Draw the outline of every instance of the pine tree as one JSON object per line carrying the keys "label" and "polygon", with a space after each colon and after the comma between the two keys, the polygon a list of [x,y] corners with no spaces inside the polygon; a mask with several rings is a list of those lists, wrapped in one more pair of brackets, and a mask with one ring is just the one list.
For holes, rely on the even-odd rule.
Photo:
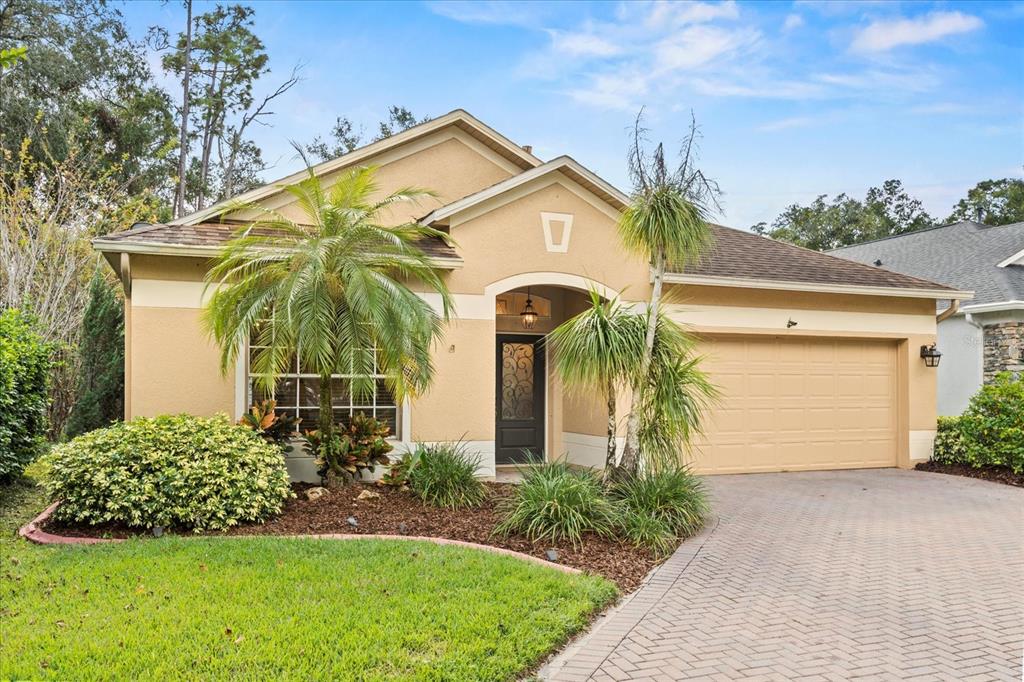
{"label": "pine tree", "polygon": [[123,418],[124,374],[124,323],[123,304],[98,269],[90,285],[90,299],[85,311],[79,346],[79,369],[77,398],[66,428],[69,438],[97,428],[103,427]]}

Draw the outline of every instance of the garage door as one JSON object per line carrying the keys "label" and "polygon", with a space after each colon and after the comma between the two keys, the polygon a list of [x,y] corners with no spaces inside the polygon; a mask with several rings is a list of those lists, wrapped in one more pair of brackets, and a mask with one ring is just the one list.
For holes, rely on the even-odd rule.
{"label": "garage door", "polygon": [[702,473],[730,473],[896,466],[897,453],[896,346],[892,342],[868,340],[755,337],[730,337],[707,338],[701,348],[707,356],[706,369],[723,394],[720,404],[709,413],[708,428],[692,457],[695,470]]}

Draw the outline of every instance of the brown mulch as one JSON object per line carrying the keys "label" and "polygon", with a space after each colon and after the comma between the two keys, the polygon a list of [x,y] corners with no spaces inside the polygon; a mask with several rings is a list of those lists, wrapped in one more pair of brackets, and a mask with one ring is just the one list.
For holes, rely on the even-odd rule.
{"label": "brown mulch", "polygon": [[[559,563],[604,576],[617,584],[624,594],[634,590],[658,561],[650,552],[616,540],[588,534],[579,548],[568,542],[532,542],[521,536],[500,537],[490,534],[498,520],[497,504],[514,489],[511,483],[487,483],[490,494],[483,505],[474,509],[445,510],[423,504],[409,492],[373,484],[357,483],[334,489],[315,501],[307,500],[303,494],[310,484],[293,484],[297,497],[287,502],[281,515],[263,524],[252,524],[235,527],[226,532],[230,535],[289,535],[341,533],[346,534],[392,534],[445,538],[499,547],[543,558],[547,549],[556,549]],[[47,532],[77,537],[130,537],[141,535],[137,529],[109,525],[92,527],[68,526],[55,521],[47,524]],[[355,500],[364,489],[380,494],[379,498]],[[359,525],[354,528],[346,521],[351,515]]]}
{"label": "brown mulch", "polygon": [[994,482],[1013,486],[1024,487],[1024,474],[1014,473],[1009,467],[991,466],[977,468],[962,464],[947,464],[928,461],[919,463],[915,466],[916,470],[963,476],[982,479]]}

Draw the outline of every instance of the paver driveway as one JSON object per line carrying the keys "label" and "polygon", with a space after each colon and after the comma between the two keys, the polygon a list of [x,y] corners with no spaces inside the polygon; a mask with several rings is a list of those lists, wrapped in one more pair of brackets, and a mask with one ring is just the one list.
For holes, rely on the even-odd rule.
{"label": "paver driveway", "polygon": [[542,676],[552,680],[727,679],[1020,679],[1024,633],[1024,489],[953,476],[889,469],[709,477],[718,523],[687,543],[631,598],[542,670]]}

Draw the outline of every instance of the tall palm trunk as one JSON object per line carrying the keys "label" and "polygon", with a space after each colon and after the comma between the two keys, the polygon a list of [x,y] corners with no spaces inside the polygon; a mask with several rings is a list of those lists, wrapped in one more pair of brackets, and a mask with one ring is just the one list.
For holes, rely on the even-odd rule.
{"label": "tall palm trunk", "polygon": [[666,257],[664,249],[659,249],[654,259],[653,286],[647,313],[647,325],[644,350],[639,371],[634,380],[632,389],[633,405],[628,418],[626,440],[621,462],[618,468],[619,472],[623,477],[634,475],[638,472],[640,411],[637,405],[642,404],[643,393],[649,384],[649,376],[657,327],[658,316],[666,266]]}
{"label": "tall palm trunk", "polygon": [[331,379],[331,375],[320,375],[319,408],[319,429],[321,436],[321,443],[326,444],[330,442],[334,430],[333,420]]}
{"label": "tall palm trunk", "polygon": [[608,416],[607,429],[607,447],[605,469],[606,474],[612,471],[616,464],[616,388],[614,382],[609,381],[606,391]]}

